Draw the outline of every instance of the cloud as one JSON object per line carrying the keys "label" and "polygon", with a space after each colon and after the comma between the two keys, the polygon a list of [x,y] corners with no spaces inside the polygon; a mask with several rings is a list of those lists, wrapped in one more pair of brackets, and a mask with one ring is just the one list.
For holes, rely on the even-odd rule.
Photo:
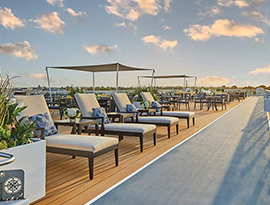
{"label": "cloud", "polygon": [[169,26],[164,26],[164,28],[163,26],[164,30],[171,30],[171,27]]}
{"label": "cloud", "polygon": [[38,28],[44,29],[46,31],[51,32],[49,33],[63,34],[64,30],[65,22],[62,21],[59,17],[57,12],[53,12],[51,13],[47,13],[42,15],[40,19],[32,20],[30,20],[38,24]]}
{"label": "cloud", "polygon": [[52,5],[58,5],[59,7],[63,7],[64,6],[63,2],[65,1],[63,0],[47,0],[48,3]]}
{"label": "cloud", "polygon": [[27,76],[30,78],[32,78],[42,80],[47,80],[47,78],[45,74],[31,74]]}
{"label": "cloud", "polygon": [[261,14],[261,13],[254,11],[252,12],[246,11],[241,14],[244,16],[249,17],[255,20],[261,21],[269,26],[270,26],[270,19],[269,19]]}
{"label": "cloud", "polygon": [[6,29],[10,29],[9,28],[13,30],[18,27],[25,27],[25,25],[22,20],[21,20],[15,16],[14,15],[11,10],[12,9],[9,9],[5,7],[4,8],[0,7],[0,24],[4,26]]}
{"label": "cloud", "polygon": [[171,10],[171,2],[174,0],[164,0],[164,9],[166,13],[170,12]]}
{"label": "cloud", "polygon": [[174,40],[174,41],[163,40],[161,44],[158,46],[161,48],[165,51],[170,50],[168,49],[172,50],[176,45],[177,47],[178,41]]}
{"label": "cloud", "polygon": [[249,7],[250,6],[247,2],[239,0],[237,0],[236,2],[235,0],[235,5],[239,7],[240,8]]}
{"label": "cloud", "polygon": [[245,2],[247,1],[241,0],[217,0],[219,6],[228,7],[232,6],[236,6],[240,8],[248,7],[250,6],[249,3]]}
{"label": "cloud", "polygon": [[165,51],[170,50],[172,51],[174,47],[176,47],[178,43],[179,42],[175,40],[173,41],[169,41],[164,39],[160,39],[162,38],[157,36],[151,35],[147,36],[146,36],[142,38],[143,42],[146,44],[148,43],[153,44],[158,47]]}
{"label": "cloud", "polygon": [[201,79],[199,79],[198,84],[202,85],[215,86],[221,85],[225,85],[231,82],[230,81],[228,78],[215,76],[208,76],[206,77],[205,77]]}
{"label": "cloud", "polygon": [[94,55],[98,53],[111,53],[117,50],[117,45],[112,46],[108,46],[103,44],[95,44],[97,45],[90,46],[84,45],[83,48],[85,50],[89,53]]}
{"label": "cloud", "polygon": [[215,6],[212,7],[206,11],[204,12],[199,12],[198,15],[201,16],[205,16],[203,17],[207,16],[214,17],[212,16],[218,15],[221,11],[221,9],[219,7]]}
{"label": "cloud", "polygon": [[264,32],[263,30],[253,25],[240,23],[226,19],[223,20],[216,20],[213,24],[209,26],[201,25],[192,25],[187,29],[184,30],[184,31],[188,37],[189,36],[192,40],[201,41],[205,41],[210,39],[211,37],[216,36],[240,37],[250,37],[248,38],[254,37],[259,34],[263,34]]}
{"label": "cloud", "polygon": [[128,28],[134,31],[137,31],[138,27],[137,29],[137,26],[131,23],[125,24],[127,23],[124,22],[120,23],[116,23],[115,25],[118,27],[123,27]]}
{"label": "cloud", "polygon": [[249,74],[257,75],[260,74],[269,74],[270,72],[270,64],[268,67],[260,68],[258,68],[254,70],[249,72]]}
{"label": "cloud", "polygon": [[14,56],[20,58],[22,58],[28,61],[31,61],[38,58],[33,47],[28,41],[23,41],[25,42],[8,43],[0,45],[0,53],[2,53],[10,56]]}
{"label": "cloud", "polygon": [[160,2],[164,2],[164,10],[166,13],[170,12],[171,4],[172,0],[161,0],[163,1],[157,0],[107,0],[107,1],[109,5],[106,5],[105,8],[106,12],[131,21],[135,21],[141,16],[146,14],[149,15],[158,15],[162,7]]}
{"label": "cloud", "polygon": [[74,17],[79,21],[86,21],[87,19],[87,13],[85,12],[80,11],[76,13],[73,9],[69,8],[67,9],[66,9],[69,13],[70,14]]}

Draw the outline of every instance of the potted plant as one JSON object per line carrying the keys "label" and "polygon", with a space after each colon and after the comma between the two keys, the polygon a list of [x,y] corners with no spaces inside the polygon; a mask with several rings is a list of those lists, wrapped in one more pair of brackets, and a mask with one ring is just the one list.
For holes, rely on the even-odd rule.
{"label": "potted plant", "polygon": [[64,110],[64,114],[66,118],[70,119],[71,122],[74,122],[79,115],[80,114],[80,110],[77,108],[65,108]]}
{"label": "potted plant", "polygon": [[36,140],[32,139],[35,128],[35,122],[27,122],[26,117],[16,120],[20,112],[27,107],[21,107],[15,102],[11,100],[12,92],[11,78],[7,77],[4,81],[1,77],[0,84],[0,148],[1,152],[12,154],[15,156],[15,161],[12,163],[1,167],[1,170],[11,170],[22,169],[25,173],[24,196],[32,202],[40,198],[45,196],[45,182],[46,160],[46,141]]}
{"label": "potted plant", "polygon": [[144,100],[143,102],[142,100],[140,104],[142,108],[147,109],[149,108],[151,104],[150,101],[148,101]]}

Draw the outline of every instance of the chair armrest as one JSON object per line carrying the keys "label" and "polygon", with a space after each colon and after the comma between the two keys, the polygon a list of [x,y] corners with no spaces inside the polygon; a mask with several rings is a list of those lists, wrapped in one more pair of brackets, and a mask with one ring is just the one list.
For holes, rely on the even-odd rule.
{"label": "chair armrest", "polygon": [[[45,140],[45,128],[36,128],[34,131],[35,134],[35,131],[41,131],[40,139]],[[33,136],[38,137],[36,135]]]}

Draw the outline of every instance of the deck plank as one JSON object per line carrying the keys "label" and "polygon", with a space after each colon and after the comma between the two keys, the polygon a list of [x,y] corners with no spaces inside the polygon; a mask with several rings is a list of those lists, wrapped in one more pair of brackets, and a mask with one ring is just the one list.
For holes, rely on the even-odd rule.
{"label": "deck plank", "polygon": [[[217,111],[196,110],[196,125],[187,129],[185,120],[180,120],[180,131],[177,136],[174,129],[174,133],[170,139],[167,138],[167,132],[165,128],[158,128],[157,146],[153,146],[152,138],[150,137],[145,138],[144,144],[145,148],[143,153],[140,153],[139,148],[139,141],[137,138],[127,137],[120,143],[119,156],[119,167],[114,167],[114,157],[113,153],[108,153],[95,159],[94,175],[94,179],[90,181],[88,177],[88,166],[87,159],[79,157],[73,159],[69,156],[47,153],[46,197],[32,204],[83,204],[90,200],[105,190],[121,180],[166,151],[190,136],[240,103],[237,102],[233,102],[228,105],[227,110],[215,112]],[[70,132],[70,128],[66,127],[59,127],[59,131],[66,133]]]}

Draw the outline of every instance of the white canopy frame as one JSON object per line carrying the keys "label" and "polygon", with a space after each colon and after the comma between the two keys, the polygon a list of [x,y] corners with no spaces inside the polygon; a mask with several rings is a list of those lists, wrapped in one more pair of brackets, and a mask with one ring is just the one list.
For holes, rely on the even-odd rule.
{"label": "white canopy frame", "polygon": [[[95,94],[95,73],[102,72],[116,72],[116,93],[118,92],[119,82],[119,72],[124,71],[152,71],[152,75],[151,77],[153,78],[154,77],[155,71],[155,69],[149,69],[132,67],[121,64],[118,62],[116,63],[107,64],[93,65],[73,66],[48,66],[45,68],[48,84],[50,96],[50,100],[52,103],[52,98],[51,85],[49,73],[49,68],[55,69],[59,69],[72,70],[79,71],[92,72],[93,82],[93,91]],[[153,79],[152,78],[152,85],[151,86],[153,85]]]}
{"label": "white canopy frame", "polygon": [[[184,79],[184,83],[183,88],[185,92],[187,86],[187,82],[186,79],[190,78],[194,78],[195,82],[194,83],[194,91],[196,91],[197,85],[197,78],[196,76],[180,75],[170,75],[156,76],[152,75],[154,76],[137,76],[139,85],[141,85],[140,78],[148,78],[150,79],[151,77],[152,81],[151,86],[153,85],[153,79],[155,82],[155,88],[156,86],[156,79],[166,79],[179,78]],[[184,92],[184,96],[185,98],[185,94]]]}

